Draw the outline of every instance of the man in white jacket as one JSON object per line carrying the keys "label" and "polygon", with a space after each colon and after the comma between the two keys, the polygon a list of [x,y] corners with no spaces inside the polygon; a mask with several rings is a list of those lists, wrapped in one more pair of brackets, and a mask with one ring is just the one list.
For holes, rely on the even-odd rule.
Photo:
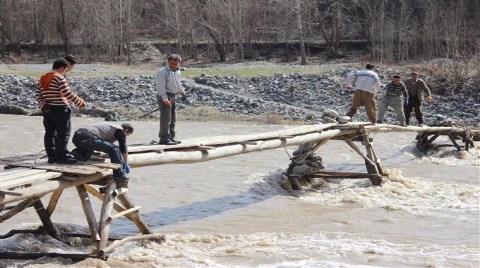
{"label": "man in white jacket", "polygon": [[370,122],[374,124],[377,122],[377,107],[375,97],[375,92],[380,89],[380,81],[378,75],[373,70],[375,66],[372,64],[367,64],[366,69],[358,71],[351,73],[347,76],[346,85],[350,90],[355,89],[355,91],[352,100],[352,105],[350,109],[346,115],[353,117],[357,112],[359,107],[364,106],[366,110],[367,116]]}
{"label": "man in white jacket", "polygon": [[176,145],[182,142],[175,140],[176,108],[176,94],[180,93],[185,96],[185,91],[180,81],[180,72],[179,68],[181,63],[181,58],[178,54],[173,54],[167,57],[167,65],[158,70],[156,78],[157,97],[160,113],[160,119],[159,144],[168,145]]}

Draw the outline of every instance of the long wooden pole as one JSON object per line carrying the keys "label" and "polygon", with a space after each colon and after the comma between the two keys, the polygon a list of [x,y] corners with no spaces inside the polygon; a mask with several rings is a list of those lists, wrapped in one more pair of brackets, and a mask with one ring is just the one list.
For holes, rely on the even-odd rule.
{"label": "long wooden pole", "polygon": [[156,165],[170,163],[184,163],[201,162],[234,155],[269,149],[281,148],[286,146],[299,145],[303,143],[318,141],[341,135],[348,135],[356,132],[359,130],[329,130],[318,133],[313,133],[287,138],[283,138],[259,141],[255,144],[236,144],[216,147],[216,148],[208,150],[188,151],[181,152],[171,151],[160,153],[151,153],[135,154],[129,155],[129,164],[132,166],[141,166]]}
{"label": "long wooden pole", "polygon": [[110,216],[113,208],[115,198],[113,194],[116,188],[116,183],[113,179],[109,179],[105,190],[104,199],[101,210],[99,226],[100,237],[100,241],[98,245],[98,252],[99,252],[108,245],[108,239],[110,228],[110,221],[107,220]]}

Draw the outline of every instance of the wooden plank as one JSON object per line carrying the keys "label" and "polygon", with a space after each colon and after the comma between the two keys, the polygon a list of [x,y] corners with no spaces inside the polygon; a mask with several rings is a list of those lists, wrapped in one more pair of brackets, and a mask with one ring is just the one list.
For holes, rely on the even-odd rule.
{"label": "wooden plank", "polygon": [[11,195],[16,196],[20,196],[23,194],[16,192],[4,190],[0,190],[0,193],[4,195]]}
{"label": "wooden plank", "polygon": [[53,172],[45,172],[45,173],[33,175],[34,176],[23,177],[16,179],[5,181],[0,182],[0,189],[7,189],[19,186],[30,184],[36,184],[40,182],[44,182],[50,179],[57,178],[61,177],[63,175],[61,173]]}
{"label": "wooden plank", "polygon": [[26,199],[37,196],[42,196],[50,192],[71,187],[82,184],[91,183],[100,180],[106,176],[106,175],[99,173],[92,175],[81,177],[74,181],[68,181],[60,179],[58,180],[48,180],[47,182],[39,184],[34,187],[21,188],[15,191],[22,194],[21,196],[5,196],[4,198],[0,198],[0,206],[6,204]]}
{"label": "wooden plank", "polygon": [[53,171],[72,174],[83,175],[85,176],[92,175],[98,172],[102,168],[96,168],[92,166],[84,166],[84,167],[76,165],[72,165],[50,164],[43,163],[39,164],[35,164],[33,165],[28,163],[22,162],[16,162],[10,165],[12,165],[18,167],[26,167],[34,169]]}
{"label": "wooden plank", "polygon": [[0,172],[0,183],[6,181],[14,180],[17,179],[21,178],[35,175],[39,174],[43,174],[47,172],[46,170],[24,169],[25,170],[19,170],[15,172],[9,173]]}

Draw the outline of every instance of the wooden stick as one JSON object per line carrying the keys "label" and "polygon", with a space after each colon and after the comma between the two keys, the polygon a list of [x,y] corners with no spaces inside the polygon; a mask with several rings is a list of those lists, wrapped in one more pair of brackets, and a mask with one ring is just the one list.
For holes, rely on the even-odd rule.
{"label": "wooden stick", "polygon": [[98,231],[96,219],[90,200],[89,196],[86,190],[84,185],[80,185],[76,186],[82,205],[89,227],[90,235],[91,235],[91,239],[95,241],[99,241],[100,237]]}
{"label": "wooden stick", "polygon": [[344,140],[349,146],[363,158],[365,159],[365,161],[369,162],[370,165],[375,165],[375,163],[373,162],[362,152],[360,150],[353,142],[353,141],[346,139],[348,140]]}
{"label": "wooden stick", "polygon": [[119,213],[113,215],[107,218],[108,219],[106,220],[111,222],[112,220],[125,215],[130,213],[135,212],[141,209],[143,207],[139,206],[135,206],[137,207],[130,208],[123,211]]}
{"label": "wooden stick", "polygon": [[18,204],[12,209],[6,213],[2,215],[0,215],[0,223],[1,223],[10,218],[14,216],[22,211],[27,208],[32,206],[33,204],[36,200],[35,198],[31,198],[23,201]]}
{"label": "wooden stick", "polygon": [[51,196],[49,203],[47,207],[47,211],[50,216],[52,215],[55,209],[59,199],[63,192],[63,189],[59,189],[55,191],[54,191]]}
{"label": "wooden stick", "polygon": [[[153,234],[153,232],[148,225],[143,220],[138,211],[136,211],[136,212],[124,215],[127,217],[137,226],[137,228],[141,234]],[[132,208],[135,206],[134,205],[128,197],[126,192],[125,194],[118,196],[118,199],[128,208]],[[130,217],[127,216],[132,216]]]}
{"label": "wooden stick", "polygon": [[43,227],[39,227],[35,229],[20,230],[22,229],[15,229],[11,230],[7,233],[3,235],[0,235],[0,239],[3,239],[11,237],[17,234],[25,233],[42,234],[44,231]]}
{"label": "wooden stick", "polygon": [[64,253],[52,253],[30,252],[0,252],[0,259],[21,259],[25,260],[32,259],[36,259],[44,257],[55,258],[65,258],[74,260],[78,261],[83,260],[89,258],[94,258],[98,256],[94,254],[86,254]]}
{"label": "wooden stick", "polygon": [[107,255],[113,251],[116,248],[128,242],[135,241],[150,240],[154,240],[160,243],[162,243],[166,241],[165,235],[161,234],[142,234],[144,235],[139,235],[135,236],[127,237],[123,239],[115,241],[108,246],[99,251],[99,256],[103,256]]}

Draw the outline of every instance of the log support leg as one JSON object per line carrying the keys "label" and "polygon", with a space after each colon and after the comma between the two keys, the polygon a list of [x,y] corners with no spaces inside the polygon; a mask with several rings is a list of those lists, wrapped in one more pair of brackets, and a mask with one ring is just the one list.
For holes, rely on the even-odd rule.
{"label": "log support leg", "polygon": [[365,163],[368,174],[377,175],[379,176],[370,178],[372,185],[377,186],[381,186],[383,174],[383,171],[380,165],[375,153],[372,145],[368,136],[364,130],[360,133],[362,133],[363,143],[366,149],[366,155],[369,160],[370,158],[370,162],[365,159]]}
{"label": "log support leg", "polygon": [[[86,190],[84,185],[80,185],[76,186],[82,205],[87,221],[89,228],[90,235],[92,240],[97,242],[97,244],[100,240],[99,232],[98,231],[97,224],[95,216],[90,200],[89,196]],[[97,247],[98,249],[98,244]]]}
{"label": "log support leg", "polygon": [[36,198],[36,199],[33,204],[35,209],[43,224],[45,230],[48,234],[57,239],[59,239],[58,232],[58,231],[52,222],[50,216],[45,208],[44,208],[43,204],[39,198]]}
{"label": "log support leg", "polygon": [[112,210],[114,205],[114,192],[116,188],[116,183],[113,179],[109,179],[106,186],[105,193],[103,199],[99,224],[100,241],[98,244],[97,252],[100,252],[107,246],[110,228],[110,221],[107,220],[111,215]]}

